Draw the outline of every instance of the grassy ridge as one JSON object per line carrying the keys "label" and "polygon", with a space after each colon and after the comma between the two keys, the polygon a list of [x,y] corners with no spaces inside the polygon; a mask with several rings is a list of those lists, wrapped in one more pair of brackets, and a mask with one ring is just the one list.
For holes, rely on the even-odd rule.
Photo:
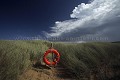
{"label": "grassy ridge", "polygon": [[0,70],[1,68],[0,73],[0,80],[16,80],[17,79],[17,75],[23,71],[28,65],[29,63],[28,59],[29,61],[29,57],[27,53],[26,55],[25,49],[22,49],[16,46],[11,43],[10,43],[7,41],[3,41],[1,42],[0,43]]}
{"label": "grassy ridge", "polygon": [[[72,44],[58,43],[54,43],[54,48],[58,50],[59,51],[61,56],[60,63],[61,64],[70,70],[70,72],[74,74],[74,76],[78,79],[83,78],[87,78],[91,77],[88,75],[97,75],[97,77],[101,80],[107,78],[115,77],[113,75],[114,73],[112,69],[114,69],[115,66],[120,66],[120,44],[118,43],[90,43]],[[0,41],[0,80],[17,80],[18,75],[21,73],[30,65],[31,61],[35,59],[36,58],[42,58],[43,54],[48,48],[49,45],[50,47],[50,43],[49,42],[41,41]],[[111,70],[112,75],[108,73],[111,72],[108,70]]]}
{"label": "grassy ridge", "polygon": [[[61,44],[57,43],[53,46],[61,53],[61,63],[66,67],[72,71],[76,76],[77,78],[81,78],[80,74],[81,75],[83,75],[82,77],[84,76],[85,77],[84,75],[87,75],[91,73],[91,72],[95,73],[96,71],[99,75],[99,77],[102,77],[100,73],[99,74],[100,69],[98,68],[105,68],[104,66],[111,68],[114,66],[120,66],[120,53],[119,55],[120,51],[120,44],[110,43],[90,43],[74,44]],[[110,75],[106,76],[108,77],[112,76]]]}
{"label": "grassy ridge", "polygon": [[39,41],[39,45],[37,41],[35,43],[31,41],[0,41],[0,80],[17,80],[19,74],[21,74],[24,70],[28,68],[28,66],[30,66],[32,60],[36,57],[43,54],[43,53],[47,48],[48,47],[41,42],[43,41]]}

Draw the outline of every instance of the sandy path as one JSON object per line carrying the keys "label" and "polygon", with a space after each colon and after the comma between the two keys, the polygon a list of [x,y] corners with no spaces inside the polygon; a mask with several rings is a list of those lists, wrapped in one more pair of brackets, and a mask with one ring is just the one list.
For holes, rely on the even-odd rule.
{"label": "sandy path", "polygon": [[32,68],[23,73],[19,78],[19,80],[75,80],[73,79],[72,79],[71,74],[69,74],[68,70],[60,66],[56,66],[58,67],[53,68],[55,67],[51,67],[50,69],[46,69],[42,68],[44,69],[36,68]]}

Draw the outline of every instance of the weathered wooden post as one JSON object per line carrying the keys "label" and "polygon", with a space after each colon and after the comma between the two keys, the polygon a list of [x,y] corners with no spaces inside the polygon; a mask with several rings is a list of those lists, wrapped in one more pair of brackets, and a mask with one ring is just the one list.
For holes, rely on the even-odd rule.
{"label": "weathered wooden post", "polygon": [[[52,59],[54,62],[54,53],[52,51]],[[53,49],[53,43],[51,41],[51,47],[49,48]]]}

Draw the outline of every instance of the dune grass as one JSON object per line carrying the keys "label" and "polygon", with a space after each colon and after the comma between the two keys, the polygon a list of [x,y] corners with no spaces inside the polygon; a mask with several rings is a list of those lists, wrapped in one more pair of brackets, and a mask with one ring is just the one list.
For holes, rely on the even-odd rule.
{"label": "dune grass", "polygon": [[[102,70],[100,68],[104,69],[106,65],[107,68],[112,68],[114,66],[120,66],[120,53],[119,55],[120,51],[120,44],[116,43],[118,44],[112,43],[89,43],[73,44],[68,44],[56,43],[55,45],[54,43],[54,47],[61,53],[61,59],[60,63],[64,65],[66,67],[73,73],[74,73],[77,78],[79,79],[85,77],[85,76],[90,74],[92,71],[94,74],[98,73],[99,78],[103,76],[98,72]],[[104,71],[105,75],[107,76],[105,77],[109,77],[112,75],[106,75],[107,74],[105,70]]]}
{"label": "dune grass", "polygon": [[39,41],[39,45],[37,40],[35,43],[31,41],[0,41],[0,80],[17,80],[19,74],[23,74],[21,73],[30,66],[32,60],[36,59],[34,58],[41,56],[39,55],[43,55],[43,53],[47,48],[48,47],[41,42],[43,41]]}
{"label": "dune grass", "polygon": [[[107,75],[106,70],[106,68],[103,73],[99,72],[106,67],[105,66],[110,69],[112,69],[114,65],[115,66],[120,66],[120,43],[108,43],[100,42],[82,43],[76,44],[62,43],[58,43],[54,42],[53,44],[55,49],[57,49],[61,56],[59,64],[60,64],[69,69],[70,72],[74,74],[72,75],[77,79],[85,78],[85,77],[89,78],[90,76],[88,75],[93,74],[97,74],[97,75],[101,80],[106,77],[108,77],[111,75]],[[36,59],[42,60],[42,57],[44,53],[50,46],[50,42],[44,41],[21,41],[17,40],[19,41],[0,41],[0,80],[17,80],[18,76],[18,75],[22,74],[22,72],[30,66],[31,66],[32,61]],[[105,75],[105,77],[102,76]]]}

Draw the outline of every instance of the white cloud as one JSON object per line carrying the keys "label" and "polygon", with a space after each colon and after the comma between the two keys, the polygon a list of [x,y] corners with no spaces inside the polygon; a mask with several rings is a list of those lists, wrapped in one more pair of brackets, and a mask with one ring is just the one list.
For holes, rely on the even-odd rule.
{"label": "white cloud", "polygon": [[69,20],[61,21],[57,21],[55,22],[55,26],[53,27],[51,27],[51,33],[47,33],[46,31],[46,36],[49,37],[69,37],[71,36],[76,37],[88,35],[94,35],[99,33],[103,33],[102,34],[98,35],[103,37],[106,36],[112,40],[114,40],[113,38],[115,38],[115,40],[119,40],[120,40],[119,36],[117,36],[118,33],[112,31],[119,31],[120,29],[120,22],[119,24],[120,19],[119,14],[120,16],[120,0],[94,0],[87,4],[83,3],[82,3],[76,7],[75,8],[73,11],[74,12],[70,15],[71,19]]}

